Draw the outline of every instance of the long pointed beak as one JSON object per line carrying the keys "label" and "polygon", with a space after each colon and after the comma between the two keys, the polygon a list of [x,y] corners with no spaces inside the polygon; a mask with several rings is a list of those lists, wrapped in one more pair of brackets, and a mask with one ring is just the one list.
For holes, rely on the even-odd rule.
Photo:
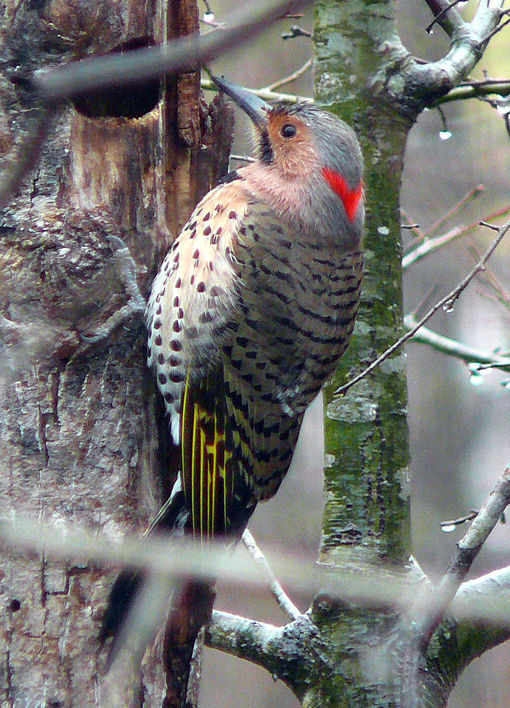
{"label": "long pointed beak", "polygon": [[227,80],[222,77],[211,75],[212,81],[238,105],[250,118],[261,131],[267,127],[268,117],[268,112],[273,109],[270,105],[255,95],[250,91]]}

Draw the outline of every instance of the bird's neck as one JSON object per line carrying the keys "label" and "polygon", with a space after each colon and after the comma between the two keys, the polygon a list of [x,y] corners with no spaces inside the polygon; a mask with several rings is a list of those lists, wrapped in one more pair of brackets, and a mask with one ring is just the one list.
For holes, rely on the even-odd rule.
{"label": "bird's neck", "polygon": [[276,167],[254,163],[238,171],[243,180],[245,188],[258,199],[268,204],[280,218],[290,223],[304,235],[309,234],[316,244],[323,242],[325,246],[339,246],[347,251],[359,247],[360,235],[356,223],[352,223],[346,216],[342,202],[327,183],[320,169],[311,170],[304,174],[296,175],[287,174],[283,179]]}

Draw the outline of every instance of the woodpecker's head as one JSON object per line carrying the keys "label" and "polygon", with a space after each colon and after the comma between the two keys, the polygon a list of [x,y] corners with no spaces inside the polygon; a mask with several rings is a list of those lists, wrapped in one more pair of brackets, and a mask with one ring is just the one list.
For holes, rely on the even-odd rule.
{"label": "woodpecker's head", "polygon": [[222,78],[213,77],[214,82],[250,117],[255,127],[257,162],[253,169],[245,168],[255,178],[259,175],[267,184],[267,191],[282,210],[327,237],[341,238],[346,248],[360,241],[364,217],[362,172],[363,162],[361,151],[354,131],[342,120],[310,103],[282,104],[270,105],[249,91]]}

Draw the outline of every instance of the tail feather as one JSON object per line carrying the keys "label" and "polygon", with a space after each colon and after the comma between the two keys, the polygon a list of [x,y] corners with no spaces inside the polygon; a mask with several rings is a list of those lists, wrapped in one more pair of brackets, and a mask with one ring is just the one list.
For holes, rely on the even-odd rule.
{"label": "tail feather", "polygon": [[[134,601],[143,586],[146,574],[142,571],[126,569],[119,574],[111,589],[108,599],[107,607],[102,619],[102,623],[98,637],[99,642],[102,646],[109,637],[114,637],[114,643],[111,650],[112,656],[117,650],[116,644]],[[171,495],[144,535],[150,534],[156,531],[167,532],[182,532],[189,514],[187,510],[179,479],[177,480]]]}

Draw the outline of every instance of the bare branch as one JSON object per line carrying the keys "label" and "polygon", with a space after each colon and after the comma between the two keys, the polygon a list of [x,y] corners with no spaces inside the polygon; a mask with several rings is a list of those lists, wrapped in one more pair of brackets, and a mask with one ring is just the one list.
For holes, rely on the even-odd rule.
{"label": "bare branch", "polygon": [[443,521],[441,523],[441,529],[445,532],[449,532],[457,527],[462,525],[472,520],[477,516],[479,512],[475,510],[471,510],[471,511],[464,515],[455,519]]}
{"label": "bare branch", "polygon": [[412,635],[410,650],[404,660],[404,667],[401,691],[401,705],[407,708],[416,708],[419,704],[419,686],[420,658],[426,650],[433,634],[439,626],[459,587],[469,571],[474,560],[491,532],[500,519],[503,512],[510,502],[510,466],[508,466],[498,480],[492,492],[461,541],[457,545],[458,549],[439,585],[433,590],[426,589],[427,598],[419,598],[415,614],[412,617],[410,629]]}
{"label": "bare branch", "polygon": [[438,23],[450,37],[456,29],[462,28],[464,22],[458,12],[452,8],[467,0],[453,0],[449,3],[442,0],[425,0],[430,9],[434,14],[434,20],[424,29],[428,34],[432,31],[434,24]]}
{"label": "bare branch", "polygon": [[461,541],[457,544],[458,549],[439,585],[435,593],[433,612],[423,618],[418,634],[422,642],[427,643],[443,617],[443,616],[475,559],[489,535],[499,521],[505,509],[510,502],[510,466],[508,466],[498,480],[489,497],[475,518]]}
{"label": "bare branch", "polygon": [[282,33],[281,37],[285,40],[291,39],[302,36],[305,37],[310,38],[312,37],[312,33],[296,25],[290,26],[290,31]]}
{"label": "bare branch", "polygon": [[[275,627],[267,623],[259,622],[223,612],[214,611],[210,625],[206,629],[206,645],[224,651],[232,655],[254,662],[267,670],[274,676],[286,682],[299,697],[308,683],[311,673],[319,671],[330,672],[334,670],[334,666],[322,649],[322,643],[315,626],[307,614],[282,627]],[[296,646],[306,647],[307,651],[301,651],[296,662]]]}
{"label": "bare branch", "polygon": [[480,260],[456,287],[449,293],[437,302],[411,329],[384,352],[371,364],[363,371],[358,375],[339,388],[334,393],[337,395],[345,393],[350,387],[357,383],[371,372],[381,363],[397,350],[400,346],[413,337],[418,331],[439,309],[443,308],[447,311],[451,310],[461,294],[475,276],[484,269],[485,264],[504,237],[510,228],[510,221],[498,228],[498,234],[496,238]]}
{"label": "bare branch", "polygon": [[481,620],[510,629],[510,566],[507,566],[461,584],[448,612],[456,619],[463,618],[472,621]]}
{"label": "bare branch", "polygon": [[[432,238],[427,238],[424,232],[422,241],[414,248],[403,256],[402,263],[403,270],[407,268],[411,265],[418,262],[430,254],[438,250],[454,240],[477,228],[481,222],[474,222],[466,226],[456,226],[445,234]],[[507,214],[510,210],[510,205],[487,216],[485,221],[490,223],[494,219]]]}
{"label": "bare branch", "polygon": [[[301,96],[293,94],[278,93],[268,88],[262,88],[260,89],[249,89],[253,94],[267,101],[280,101],[286,103],[293,103],[302,102],[313,103],[313,99],[309,97]],[[201,79],[201,85],[202,89],[216,91],[220,90],[208,79]]]}
{"label": "bare branch", "polygon": [[[251,558],[244,559],[227,554],[222,541],[199,544],[190,539],[147,536],[142,539],[127,537],[118,542],[88,530],[62,523],[46,524],[27,518],[0,521],[0,545],[21,552],[44,553],[53,559],[69,559],[100,564],[113,564],[146,571],[156,577],[166,576],[177,581],[193,577],[198,580],[210,581],[211,577],[220,577],[229,582],[263,588],[267,587],[267,578],[263,577]],[[313,583],[327,581],[330,586],[329,595],[338,596],[338,578],[341,577],[341,597],[373,607],[392,607],[408,603],[415,594],[414,590],[409,590],[406,573],[375,565],[368,567],[362,575],[353,571],[349,563],[350,555],[346,553],[345,569],[337,574],[329,572],[327,568],[320,566]],[[286,552],[284,557],[279,556],[278,564],[280,576],[297,591],[310,592],[311,580],[309,569],[304,570],[301,557]],[[327,579],[320,574],[328,572]]]}
{"label": "bare branch", "polygon": [[268,643],[273,642],[282,629],[275,626],[218,610],[213,610],[212,620],[207,629],[205,639],[207,646],[224,651],[237,657],[247,659],[249,655],[252,660],[259,664],[263,664],[266,660]]}
{"label": "bare branch", "polygon": [[244,545],[253,559],[262,569],[269,583],[271,592],[280,608],[287,617],[292,620],[296,619],[301,616],[301,613],[285,592],[264,555],[259,548],[254,538],[248,528],[243,532],[242,540]]}
{"label": "bare branch", "polygon": [[509,24],[510,24],[510,19],[507,19],[507,20],[496,27],[486,35],[482,38],[480,40],[480,45],[483,45],[489,41],[493,36],[501,31],[505,27]]}
{"label": "bare branch", "polygon": [[435,104],[441,104],[454,101],[470,99],[475,98],[479,98],[490,95],[508,96],[510,93],[510,80],[506,79],[502,80],[490,80],[465,83],[461,84],[442,97],[437,100]]}
{"label": "bare branch", "polygon": [[464,207],[468,204],[482,192],[486,189],[483,184],[478,184],[461,197],[452,207],[445,212],[431,225],[427,229],[424,233],[426,237],[432,232],[436,230],[450,218],[459,212]]}
{"label": "bare branch", "polygon": [[[451,38],[450,49],[446,56],[435,62],[422,63],[416,60],[405,68],[406,84],[410,89],[410,98],[416,100],[418,94],[420,109],[425,105],[437,105],[458,84],[463,80],[480,60],[487,38],[498,26],[502,17],[501,8],[503,0],[490,0],[480,3],[474,18],[471,23],[464,22],[454,7],[446,14],[441,22]],[[426,0],[435,15],[449,5],[443,0]],[[453,19],[456,14],[459,19]]]}
{"label": "bare branch", "polygon": [[[462,360],[468,363],[486,364],[492,367],[506,371],[510,371],[510,358],[468,346],[451,338],[439,334],[423,326],[413,334],[411,341],[425,344],[438,351]],[[410,331],[415,329],[417,321],[411,313],[404,317],[404,326]]]}
{"label": "bare branch", "polygon": [[261,90],[270,91],[274,91],[274,89],[291,82],[297,79],[309,69],[311,68],[313,62],[313,58],[309,58],[305,63],[294,72],[275,82],[265,87]]}
{"label": "bare branch", "polygon": [[308,4],[312,0],[283,0],[262,4],[254,0],[231,14],[229,26],[218,28],[203,36],[196,34],[154,47],[142,49],[120,55],[110,55],[86,59],[50,69],[42,69],[34,73],[33,83],[41,98],[48,102],[60,102],[68,98],[113,87],[126,86],[172,74],[187,68],[208,62],[226,51],[230,51],[249,37],[256,35],[288,10]]}

